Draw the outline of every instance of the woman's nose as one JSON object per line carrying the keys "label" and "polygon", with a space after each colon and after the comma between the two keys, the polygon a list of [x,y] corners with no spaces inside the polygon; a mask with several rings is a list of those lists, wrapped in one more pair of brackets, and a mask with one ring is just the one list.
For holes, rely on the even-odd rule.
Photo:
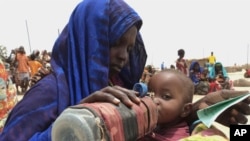
{"label": "woman's nose", "polygon": [[128,56],[127,48],[123,47],[124,48],[120,48],[118,55],[121,60],[127,60]]}

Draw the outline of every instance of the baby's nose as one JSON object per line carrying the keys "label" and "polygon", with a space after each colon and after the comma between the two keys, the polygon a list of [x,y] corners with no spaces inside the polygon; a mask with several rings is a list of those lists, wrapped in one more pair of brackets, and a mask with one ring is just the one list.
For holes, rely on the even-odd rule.
{"label": "baby's nose", "polygon": [[155,97],[154,96],[153,100],[156,105],[159,105],[159,98]]}

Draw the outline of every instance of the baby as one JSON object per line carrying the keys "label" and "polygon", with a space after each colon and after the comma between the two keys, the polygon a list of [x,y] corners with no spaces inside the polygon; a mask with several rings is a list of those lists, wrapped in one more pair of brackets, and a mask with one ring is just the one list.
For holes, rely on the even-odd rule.
{"label": "baby", "polygon": [[190,136],[189,129],[185,118],[191,113],[192,107],[192,102],[194,91],[194,86],[190,78],[189,78],[183,73],[179,71],[170,69],[171,70],[165,70],[153,75],[148,84],[149,93],[153,93],[153,100],[157,106],[158,112],[158,120],[157,127],[152,133],[138,140],[140,141],[153,141],[151,140],[157,141],[170,140],[176,141],[185,137]]}

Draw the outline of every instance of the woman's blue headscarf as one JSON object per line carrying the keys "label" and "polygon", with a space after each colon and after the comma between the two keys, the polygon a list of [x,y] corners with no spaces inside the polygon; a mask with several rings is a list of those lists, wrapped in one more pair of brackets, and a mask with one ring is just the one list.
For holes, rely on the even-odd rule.
{"label": "woman's blue headscarf", "polygon": [[[70,100],[71,105],[77,104],[81,100],[93,92],[102,88],[108,86],[109,58],[110,46],[124,34],[131,26],[136,25],[139,31],[142,23],[141,19],[135,11],[122,0],[85,0],[79,4],[73,12],[67,25],[55,43],[52,53],[51,63],[58,82],[57,86],[59,91],[59,95],[70,93]],[[139,81],[143,71],[147,56],[144,45],[139,33],[138,33],[134,50],[130,54],[128,65],[123,69],[120,75],[127,87],[128,88],[132,88],[133,84]]]}
{"label": "woman's blue headscarf", "polygon": [[220,65],[221,66],[221,70],[223,75],[223,77],[228,78],[229,78],[228,74],[225,68],[221,62],[216,62],[213,66],[209,73],[209,78],[214,79],[215,79],[218,74],[218,72],[216,72],[215,67],[216,65]]}

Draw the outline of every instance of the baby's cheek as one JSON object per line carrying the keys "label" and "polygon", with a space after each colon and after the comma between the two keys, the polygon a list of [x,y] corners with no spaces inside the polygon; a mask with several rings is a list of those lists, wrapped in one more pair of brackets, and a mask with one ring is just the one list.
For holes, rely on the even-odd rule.
{"label": "baby's cheek", "polygon": [[179,111],[180,111],[178,107],[180,107],[170,102],[163,102],[165,103],[160,103],[162,104],[158,105],[158,111],[159,113],[158,118],[158,122],[165,123],[171,122],[175,120],[178,116],[179,118]]}

